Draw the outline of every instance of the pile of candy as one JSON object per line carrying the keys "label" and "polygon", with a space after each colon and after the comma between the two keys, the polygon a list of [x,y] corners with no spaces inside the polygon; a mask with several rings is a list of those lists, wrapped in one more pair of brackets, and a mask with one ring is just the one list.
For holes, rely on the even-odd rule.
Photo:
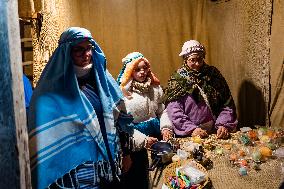
{"label": "pile of candy", "polygon": [[239,167],[239,174],[243,176],[248,174],[248,171],[251,167],[255,170],[260,170],[260,164],[263,163],[272,158],[277,158],[276,154],[274,153],[276,149],[281,149],[281,145],[283,144],[284,134],[283,136],[283,131],[279,129],[275,129],[275,130],[262,127],[258,128],[259,129],[241,128],[241,133],[238,133],[238,140],[241,145],[232,146],[232,149],[227,154],[229,160],[233,166]]}
{"label": "pile of candy", "polygon": [[[189,153],[189,157],[194,159],[205,167],[208,159],[213,158],[217,156],[225,156],[231,164],[233,166],[239,168],[239,175],[247,175],[250,168],[256,170],[260,170],[260,165],[265,162],[272,158],[284,158],[284,149],[280,147],[284,144],[284,129],[276,129],[261,127],[254,129],[243,127],[240,131],[231,134],[230,138],[225,140],[221,139],[217,139],[216,135],[214,134],[205,139],[201,139],[200,137],[190,137],[190,140],[182,139],[178,142],[182,143],[181,148]],[[283,155],[283,157],[275,153],[278,148],[278,154]]]}

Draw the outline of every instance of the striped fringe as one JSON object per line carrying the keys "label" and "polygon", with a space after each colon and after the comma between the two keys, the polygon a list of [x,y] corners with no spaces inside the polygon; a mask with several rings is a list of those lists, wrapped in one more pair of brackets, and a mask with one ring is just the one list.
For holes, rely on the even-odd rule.
{"label": "striped fringe", "polygon": [[[58,179],[52,184],[48,186],[48,189],[54,189],[54,183],[56,186],[56,188],[66,189],[91,188],[95,188],[99,186],[100,181],[101,177],[110,182],[114,180],[111,167],[110,162],[105,161],[93,162],[89,161],[82,164],[68,172],[65,176]],[[121,175],[121,171],[119,162],[121,161],[119,156],[117,156],[114,162],[115,162],[115,175],[118,180],[119,180],[119,175]]]}

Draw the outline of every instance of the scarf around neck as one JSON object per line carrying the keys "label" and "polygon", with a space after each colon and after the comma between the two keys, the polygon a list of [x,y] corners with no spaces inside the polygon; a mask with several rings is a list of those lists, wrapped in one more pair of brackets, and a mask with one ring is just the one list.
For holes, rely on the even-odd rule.
{"label": "scarf around neck", "polygon": [[131,90],[135,92],[143,94],[143,93],[147,93],[148,92],[151,85],[151,78],[149,77],[148,76],[144,82],[139,82],[135,80],[132,80],[131,86]]}
{"label": "scarf around neck", "polygon": [[164,100],[166,104],[172,101],[177,100],[186,95],[191,95],[195,101],[199,102],[202,101],[208,101],[209,108],[211,109],[213,116],[217,117],[223,107],[228,106],[232,108],[235,108],[234,102],[231,95],[230,91],[225,79],[221,74],[218,69],[213,66],[210,66],[204,63],[204,64],[200,71],[196,71],[191,69],[185,64],[179,69],[174,73],[171,76],[168,82],[168,86],[165,90],[165,96]]}

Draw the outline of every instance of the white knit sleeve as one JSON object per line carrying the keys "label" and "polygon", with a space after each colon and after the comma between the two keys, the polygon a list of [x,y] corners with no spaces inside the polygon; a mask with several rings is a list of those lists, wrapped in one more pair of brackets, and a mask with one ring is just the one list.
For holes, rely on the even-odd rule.
{"label": "white knit sleeve", "polygon": [[160,85],[158,89],[158,96],[157,100],[158,98],[157,104],[158,102],[158,108],[156,114],[160,119],[160,130],[167,129],[171,130],[171,132],[173,128],[172,123],[169,118],[168,115],[167,111],[164,104],[163,103],[163,90]]}
{"label": "white knit sleeve", "polygon": [[134,132],[132,138],[133,136],[133,151],[138,151],[142,149],[143,147],[144,149],[146,138],[147,136],[139,131],[135,129],[134,128]]}
{"label": "white knit sleeve", "polygon": [[171,131],[173,130],[173,126],[171,121],[168,116],[167,109],[164,109],[164,110],[160,118],[160,130],[167,129]]}

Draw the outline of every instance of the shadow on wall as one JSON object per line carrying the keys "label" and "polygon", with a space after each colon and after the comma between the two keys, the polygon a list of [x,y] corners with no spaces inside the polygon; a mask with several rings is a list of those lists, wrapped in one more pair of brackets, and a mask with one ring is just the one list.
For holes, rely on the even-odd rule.
{"label": "shadow on wall", "polygon": [[258,89],[252,82],[248,81],[244,81],[241,86],[238,96],[238,106],[239,108],[238,113],[239,127],[253,127],[257,125],[265,126],[266,122],[266,109],[264,99],[261,90]]}

